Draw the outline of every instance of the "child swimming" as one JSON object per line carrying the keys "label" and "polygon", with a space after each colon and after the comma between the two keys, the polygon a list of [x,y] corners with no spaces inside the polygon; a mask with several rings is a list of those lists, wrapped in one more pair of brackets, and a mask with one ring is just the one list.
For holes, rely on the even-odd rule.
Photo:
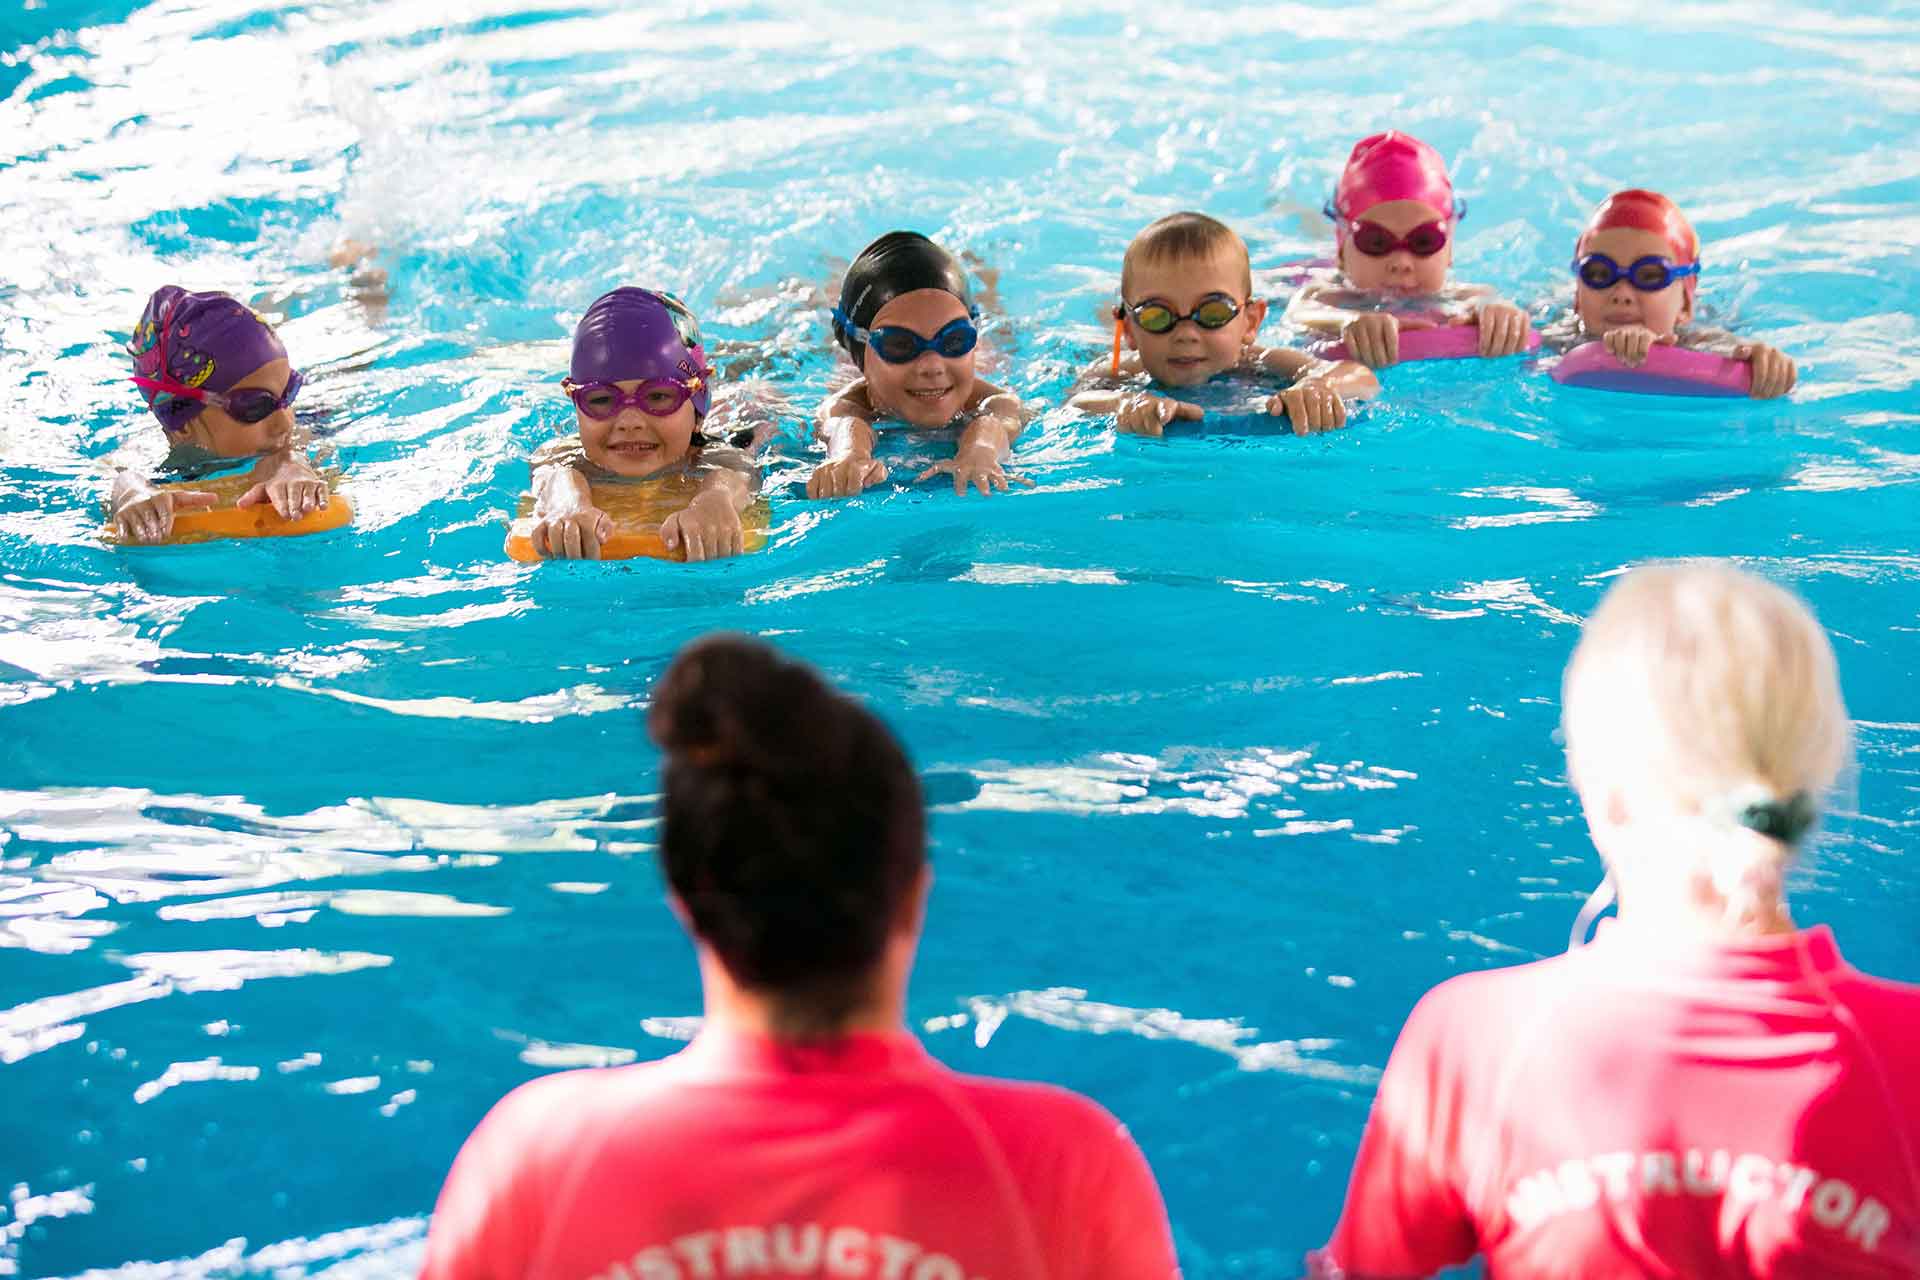
{"label": "child swimming", "polygon": [[[133,380],[164,432],[170,449],[160,467],[176,479],[200,478],[252,458],[256,460],[247,478],[253,483],[235,499],[240,508],[268,504],[284,519],[298,519],[327,505],[328,488],[297,444],[291,407],[304,381],[272,327],[251,309],[223,292],[192,293],[171,284],[152,293],[126,347],[136,366]],[[121,536],[142,544],[162,541],[172,535],[176,512],[209,509],[219,501],[212,491],[160,487],[135,470],[120,469],[112,487],[108,508]]]}
{"label": "child swimming", "polygon": [[888,470],[874,455],[877,422],[894,417],[922,430],[960,426],[954,458],[929,465],[916,480],[951,474],[956,495],[973,488],[983,495],[1009,488],[1003,463],[1024,425],[1025,413],[1019,397],[976,376],[977,317],[964,267],[948,252],[920,233],[894,230],[869,244],[848,268],[833,315],[833,334],[863,375],[819,406],[815,436],[826,444],[828,458],[808,479],[809,498],[850,496],[885,480]]}
{"label": "child swimming", "polygon": [[1143,374],[1163,388],[1195,387],[1228,373],[1278,376],[1289,384],[1265,402],[1267,413],[1286,416],[1298,435],[1343,427],[1347,418],[1345,399],[1376,395],[1379,382],[1369,370],[1353,362],[1333,364],[1289,348],[1258,346],[1254,338],[1268,308],[1265,300],[1253,297],[1249,252],[1242,238],[1218,220],[1197,212],[1178,212],[1155,221],[1136,236],[1123,256],[1119,305],[1114,307],[1115,336],[1112,359],[1085,371],[1068,405],[1088,414],[1113,414],[1119,431],[1159,436],[1174,418],[1197,420],[1205,415],[1200,405],[1133,387]]}
{"label": "child swimming", "polygon": [[710,415],[715,371],[709,365],[693,313],[670,294],[626,286],[604,294],[589,307],[575,330],[569,376],[561,384],[574,407],[576,434],[550,442],[533,457],[534,521],[528,533],[533,550],[542,557],[599,559],[601,544],[614,533],[614,518],[593,504],[592,485],[679,476],[698,482],[691,501],[660,523],[661,541],[691,562],[737,555],[744,549],[741,516],[758,486],[758,471],[743,453],[726,445]]}
{"label": "child swimming", "polygon": [[1609,196],[1594,212],[1576,245],[1573,271],[1576,279],[1573,315],[1559,326],[1557,346],[1597,338],[1615,358],[1631,368],[1643,364],[1652,345],[1667,344],[1712,351],[1752,365],[1751,397],[1774,398],[1790,392],[1797,378],[1793,361],[1771,345],[1739,339],[1723,331],[1681,328],[1692,321],[1700,269],[1698,235],[1678,207],[1666,196],[1644,189],[1627,189]]}
{"label": "child swimming", "polygon": [[1335,269],[1298,290],[1284,319],[1329,334],[1338,334],[1356,360],[1375,369],[1398,362],[1401,330],[1472,324],[1478,326],[1478,353],[1485,358],[1512,355],[1526,347],[1528,325],[1525,313],[1484,286],[1449,283],[1455,229],[1466,208],[1456,200],[1444,162],[1432,146],[1396,130],[1365,137],[1353,147],[1326,212],[1333,221],[1337,246]]}

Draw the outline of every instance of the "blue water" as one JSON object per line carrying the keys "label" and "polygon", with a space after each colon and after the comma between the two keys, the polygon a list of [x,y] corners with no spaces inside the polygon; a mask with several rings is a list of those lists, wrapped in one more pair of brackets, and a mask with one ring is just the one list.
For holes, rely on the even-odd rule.
{"label": "blue water", "polygon": [[[543,1069],[670,1053],[699,1007],[695,972],[652,869],[654,763],[639,710],[675,647],[716,626],[769,634],[866,698],[904,735],[928,783],[938,881],[910,1008],[934,1053],[964,1070],[1052,1079],[1096,1096],[1129,1123],[1159,1174],[1190,1276],[1286,1276],[1331,1227],[1379,1067],[1412,1000],[1447,974],[1553,953],[1598,873],[1554,744],[1559,669],[1608,577],[1648,556],[1732,555],[1804,592],[1833,632],[1859,739],[1857,772],[1795,890],[1799,919],[1830,922],[1862,968],[1917,979],[1920,568],[1912,514],[1919,469],[1920,20],[1907,5],[1638,5],[1144,6],[1081,18],[1040,1],[847,15],[824,3],[629,9],[616,1],[5,3],[0,22],[0,862],[0,1274],[399,1274],[415,1264],[435,1190],[460,1140],[494,1098]],[[1234,222],[1263,271],[1326,249],[1316,210],[1353,138],[1394,123],[1439,144],[1471,201],[1456,272],[1549,311],[1584,213],[1615,186],[1660,185],[1689,208],[1707,243],[1709,309],[1798,359],[1804,386],[1789,403],[1680,402],[1561,391],[1520,360],[1398,368],[1349,431],[1298,441],[1222,416],[1199,435],[1147,443],[1052,410],[1016,450],[1035,488],[986,501],[902,482],[832,506],[797,498],[803,415],[832,379],[823,298],[849,255],[893,225],[920,227],[998,272],[1000,376],[1047,405],[1098,352],[1122,246],[1152,216],[1193,205]],[[668,286],[791,404],[770,550],[732,563],[515,567],[499,551],[533,449],[559,426],[566,323],[617,282]],[[273,314],[311,380],[302,414],[347,472],[361,516],[348,534],[119,553],[95,540],[108,462],[155,455],[114,341],[164,281],[235,291]],[[325,259],[343,235],[380,245],[391,298],[379,309]]]}

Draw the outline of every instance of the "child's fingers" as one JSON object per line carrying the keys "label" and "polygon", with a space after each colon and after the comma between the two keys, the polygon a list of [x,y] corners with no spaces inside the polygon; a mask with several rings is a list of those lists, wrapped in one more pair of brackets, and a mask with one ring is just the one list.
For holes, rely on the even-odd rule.
{"label": "child's fingers", "polygon": [[1204,409],[1199,405],[1187,402],[1173,401],[1174,411],[1172,416],[1185,420],[1199,420],[1204,418]]}
{"label": "child's fingers", "polygon": [[186,510],[209,509],[217,504],[218,496],[214,493],[206,491],[175,490],[169,492],[173,510]]}

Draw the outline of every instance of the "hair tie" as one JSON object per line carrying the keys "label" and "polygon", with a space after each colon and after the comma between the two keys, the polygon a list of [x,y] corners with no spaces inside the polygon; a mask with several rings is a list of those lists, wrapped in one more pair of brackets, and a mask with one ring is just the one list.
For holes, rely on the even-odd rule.
{"label": "hair tie", "polygon": [[1812,800],[1806,792],[1800,792],[1784,800],[1770,800],[1750,804],[1739,810],[1734,819],[1741,826],[1788,845],[1796,845],[1815,822],[1816,813]]}

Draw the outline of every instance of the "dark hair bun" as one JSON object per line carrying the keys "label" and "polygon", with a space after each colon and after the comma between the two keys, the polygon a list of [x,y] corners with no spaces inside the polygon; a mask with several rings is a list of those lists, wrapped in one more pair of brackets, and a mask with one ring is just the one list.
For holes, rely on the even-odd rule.
{"label": "dark hair bun", "polygon": [[[677,656],[655,689],[648,728],[665,753],[661,856],[669,883],[685,903],[698,935],[715,949],[731,975],[745,986],[792,994],[805,1004],[835,1003],[821,993],[835,988],[847,1000],[877,960],[924,863],[924,822],[918,783],[899,745],[876,716],[831,688],[811,669],[746,636],[716,635],[693,642]],[[839,1011],[822,1007],[814,1021],[832,1022]]]}

